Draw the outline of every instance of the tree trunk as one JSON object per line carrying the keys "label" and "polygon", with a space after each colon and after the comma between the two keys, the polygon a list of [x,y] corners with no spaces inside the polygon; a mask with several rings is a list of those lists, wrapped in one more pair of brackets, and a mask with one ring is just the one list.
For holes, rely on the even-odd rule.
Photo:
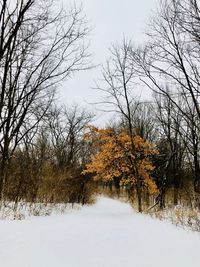
{"label": "tree trunk", "polygon": [[136,190],[137,194],[138,210],[140,212],[142,212],[142,199],[141,188],[141,184],[140,179],[137,179]]}
{"label": "tree trunk", "polygon": [[194,190],[196,193],[200,193],[200,168],[199,163],[197,158],[195,156],[194,165],[195,165],[194,168]]}
{"label": "tree trunk", "polygon": [[5,186],[7,175],[7,164],[8,164],[6,160],[6,159],[3,158],[1,163],[0,166],[0,201],[2,205],[3,199],[4,201]]}
{"label": "tree trunk", "polygon": [[178,205],[178,194],[179,196],[178,192],[179,194],[180,182],[180,178],[178,173],[175,173],[174,176],[174,204],[175,206]]}

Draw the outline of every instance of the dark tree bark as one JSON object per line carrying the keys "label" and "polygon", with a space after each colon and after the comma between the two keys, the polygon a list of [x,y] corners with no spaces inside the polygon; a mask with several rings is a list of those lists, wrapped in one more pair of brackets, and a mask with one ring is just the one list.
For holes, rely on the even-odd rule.
{"label": "dark tree bark", "polygon": [[54,1],[25,0],[13,1],[3,0],[0,4],[0,154],[0,165],[1,169],[0,178],[0,193],[2,193],[6,177],[6,171],[9,160],[12,156],[16,148],[23,139],[25,135],[32,131],[40,122],[46,113],[53,100],[56,86],[62,81],[76,71],[88,68],[87,58],[88,58],[87,48],[84,44],[84,40],[88,32],[88,28],[82,13],[81,9],[74,7],[67,11],[61,8],[57,13]]}

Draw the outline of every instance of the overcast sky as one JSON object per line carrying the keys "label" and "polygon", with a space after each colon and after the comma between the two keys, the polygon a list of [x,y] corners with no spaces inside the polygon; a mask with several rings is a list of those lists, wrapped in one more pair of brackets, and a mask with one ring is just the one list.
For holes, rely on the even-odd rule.
{"label": "overcast sky", "polygon": [[[92,28],[93,28],[91,36],[91,51],[94,55],[94,64],[103,64],[110,53],[108,50],[111,44],[122,41],[123,37],[131,38],[134,42],[139,43],[144,40],[144,36],[145,26],[152,11],[155,7],[157,0],[82,0],[84,12]],[[96,91],[91,89],[94,85],[94,80],[100,79],[100,68],[90,71],[76,74],[73,80],[66,82],[60,92],[60,97],[64,103],[69,104],[76,102],[86,106],[89,103],[97,101],[99,96],[97,95]],[[80,0],[76,0],[77,3]]]}

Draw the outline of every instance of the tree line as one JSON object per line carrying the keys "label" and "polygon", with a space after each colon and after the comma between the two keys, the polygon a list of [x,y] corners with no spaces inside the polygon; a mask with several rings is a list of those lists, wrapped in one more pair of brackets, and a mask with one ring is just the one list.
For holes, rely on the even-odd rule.
{"label": "tree line", "polygon": [[[53,202],[88,203],[98,187],[107,186],[111,191],[114,187],[119,196],[123,190],[132,201],[136,201],[139,211],[156,206],[163,208],[169,205],[183,204],[192,207],[200,207],[200,163],[199,159],[200,133],[199,123],[200,119],[199,96],[200,75],[199,70],[200,46],[200,8],[197,0],[166,0],[160,1],[157,11],[153,14],[148,26],[146,40],[144,44],[138,46],[128,39],[111,47],[110,56],[103,68],[101,82],[96,84],[96,88],[104,97],[101,101],[103,108],[115,112],[115,123],[108,123],[103,129],[92,126],[94,115],[85,109],[75,105],[71,107],[58,106],[55,99],[57,88],[68,78],[78,71],[84,71],[91,67],[87,40],[90,29],[81,8],[74,6],[57,10],[54,1],[20,0],[11,2],[3,0],[0,3],[0,184],[1,205],[8,200],[17,203],[21,201],[36,202]],[[151,93],[151,98],[145,98],[143,93],[148,89]]]}
{"label": "tree line", "polygon": [[[110,110],[115,111],[119,116],[118,126],[124,128],[131,139],[138,135],[145,141],[156,144],[159,154],[150,158],[155,168],[151,175],[157,186],[159,193],[154,199],[155,204],[163,208],[168,204],[176,205],[182,202],[192,207],[199,207],[200,199],[200,191],[199,132],[199,83],[199,60],[200,50],[199,35],[200,11],[199,2],[194,0],[165,0],[159,2],[158,8],[150,20],[147,30],[146,42],[138,46],[130,40],[126,40],[111,47],[109,57],[102,72],[103,83],[97,84],[96,88],[106,97],[101,102]],[[143,176],[139,175],[134,185],[138,199],[138,209],[141,210],[141,193]],[[151,98],[143,97],[143,92],[149,88],[151,92]],[[135,147],[131,146],[134,155]]]}
{"label": "tree line", "polygon": [[[70,77],[76,72],[90,68],[89,59],[88,42],[87,37],[90,30],[87,23],[81,7],[73,5],[66,8],[57,6],[55,1],[21,0],[17,1],[0,0],[0,7],[0,195],[1,201],[10,200],[17,202],[23,200],[33,202],[39,197],[40,201],[46,198],[50,201],[62,200],[70,198],[72,194],[67,186],[65,177],[71,177],[73,172],[78,181],[66,181],[80,188],[76,190],[84,190],[84,181],[79,182],[78,170],[83,163],[87,154],[82,153],[84,145],[80,150],[80,138],[85,124],[89,122],[91,116],[85,111],[79,110],[78,106],[73,108],[57,107],[55,101],[56,91],[63,81]],[[81,198],[77,195],[72,197]]]}

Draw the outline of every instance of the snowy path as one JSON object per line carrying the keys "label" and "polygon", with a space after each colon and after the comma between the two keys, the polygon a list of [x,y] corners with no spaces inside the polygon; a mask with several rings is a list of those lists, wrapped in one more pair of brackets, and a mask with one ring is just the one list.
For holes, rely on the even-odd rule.
{"label": "snowy path", "polygon": [[64,215],[41,218],[36,218],[23,221],[0,221],[0,267],[190,267],[200,267],[200,234],[192,233],[178,229],[170,224],[161,222],[144,216],[133,213],[129,205],[118,202],[110,199],[102,198],[93,207],[86,207],[79,211],[74,211]]}

